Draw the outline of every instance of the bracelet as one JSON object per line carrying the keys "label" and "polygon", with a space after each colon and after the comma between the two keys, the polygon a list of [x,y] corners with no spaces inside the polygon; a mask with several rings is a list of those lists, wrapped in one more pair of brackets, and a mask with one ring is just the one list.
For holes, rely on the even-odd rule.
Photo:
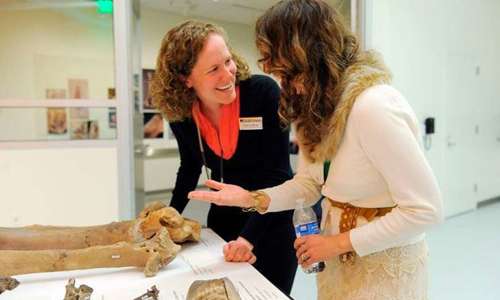
{"label": "bracelet", "polygon": [[251,195],[253,201],[253,205],[251,207],[247,208],[243,208],[244,213],[245,212],[258,212],[262,214],[266,212],[267,208],[267,207],[263,208],[263,203],[267,195],[264,192],[260,191],[250,191],[250,195]]}

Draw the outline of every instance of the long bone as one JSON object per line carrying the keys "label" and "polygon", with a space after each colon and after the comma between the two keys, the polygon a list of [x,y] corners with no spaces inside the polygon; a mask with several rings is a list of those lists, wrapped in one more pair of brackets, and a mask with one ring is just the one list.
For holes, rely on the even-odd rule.
{"label": "long bone", "polygon": [[14,228],[0,228],[0,250],[36,250],[59,249],[81,249],[101,245],[110,245],[121,241],[133,243],[147,240],[162,228],[167,228],[171,237],[174,242],[181,243],[187,241],[199,241],[200,237],[201,227],[198,222],[184,218],[173,208],[167,207],[162,203],[158,201],[153,202],[144,209],[135,220],[116,222],[103,225],[84,227],[70,227],[34,225],[30,226]]}
{"label": "long bone", "polygon": [[170,238],[167,229],[162,228],[151,239],[133,244],[126,242],[121,242],[111,245],[89,247],[84,249],[62,250],[58,249],[46,250],[30,250],[26,251],[12,250],[0,250],[0,276],[8,276],[31,273],[60,271],[81,269],[132,266],[144,268],[144,272],[147,277],[156,275],[160,268],[164,266],[174,259],[176,254],[180,251],[180,246],[175,244]]}

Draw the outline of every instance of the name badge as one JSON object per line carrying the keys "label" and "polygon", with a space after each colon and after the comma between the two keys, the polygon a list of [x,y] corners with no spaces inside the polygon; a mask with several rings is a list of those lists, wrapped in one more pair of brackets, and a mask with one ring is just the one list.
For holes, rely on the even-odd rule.
{"label": "name badge", "polygon": [[239,124],[240,130],[262,130],[263,128],[263,118],[261,117],[242,117],[244,118],[239,118]]}

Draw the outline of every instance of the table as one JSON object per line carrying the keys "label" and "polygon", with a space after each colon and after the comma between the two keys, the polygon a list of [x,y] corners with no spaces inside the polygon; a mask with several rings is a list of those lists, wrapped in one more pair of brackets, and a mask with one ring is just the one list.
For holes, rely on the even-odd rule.
{"label": "table", "polygon": [[0,295],[0,299],[19,300],[35,299],[40,300],[63,300],[65,292],[65,286],[69,278],[76,278],[76,286],[83,284],[88,285],[94,289],[91,299],[102,300],[131,300],[145,293],[153,284],[160,290],[159,299],[164,300],[185,300],[189,286],[193,281],[218,278],[226,276],[233,282],[243,300],[282,300],[289,299],[248,263],[228,263],[223,260],[222,247],[225,242],[210,229],[202,229],[201,242],[185,245],[174,261],[165,267],[154,277],[146,278],[140,269],[131,267],[125,268],[109,268],[33,274],[14,276],[21,284],[12,291],[7,291]]}

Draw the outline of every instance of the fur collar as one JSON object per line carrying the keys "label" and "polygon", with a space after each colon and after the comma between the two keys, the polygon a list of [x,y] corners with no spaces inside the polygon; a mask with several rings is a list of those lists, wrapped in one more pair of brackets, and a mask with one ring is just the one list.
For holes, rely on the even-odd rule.
{"label": "fur collar", "polygon": [[[328,122],[328,133],[319,144],[310,146],[304,145],[300,145],[302,151],[304,151],[305,156],[309,161],[314,163],[318,162],[321,163],[326,160],[333,160],[343,137],[348,117],[356,99],[363,91],[370,87],[381,84],[389,84],[391,80],[391,76],[390,71],[386,68],[380,55],[373,51],[366,51],[361,55],[360,59],[346,69],[340,82],[342,86],[341,90],[343,91],[334,113]],[[297,140],[301,140],[299,132]]]}

